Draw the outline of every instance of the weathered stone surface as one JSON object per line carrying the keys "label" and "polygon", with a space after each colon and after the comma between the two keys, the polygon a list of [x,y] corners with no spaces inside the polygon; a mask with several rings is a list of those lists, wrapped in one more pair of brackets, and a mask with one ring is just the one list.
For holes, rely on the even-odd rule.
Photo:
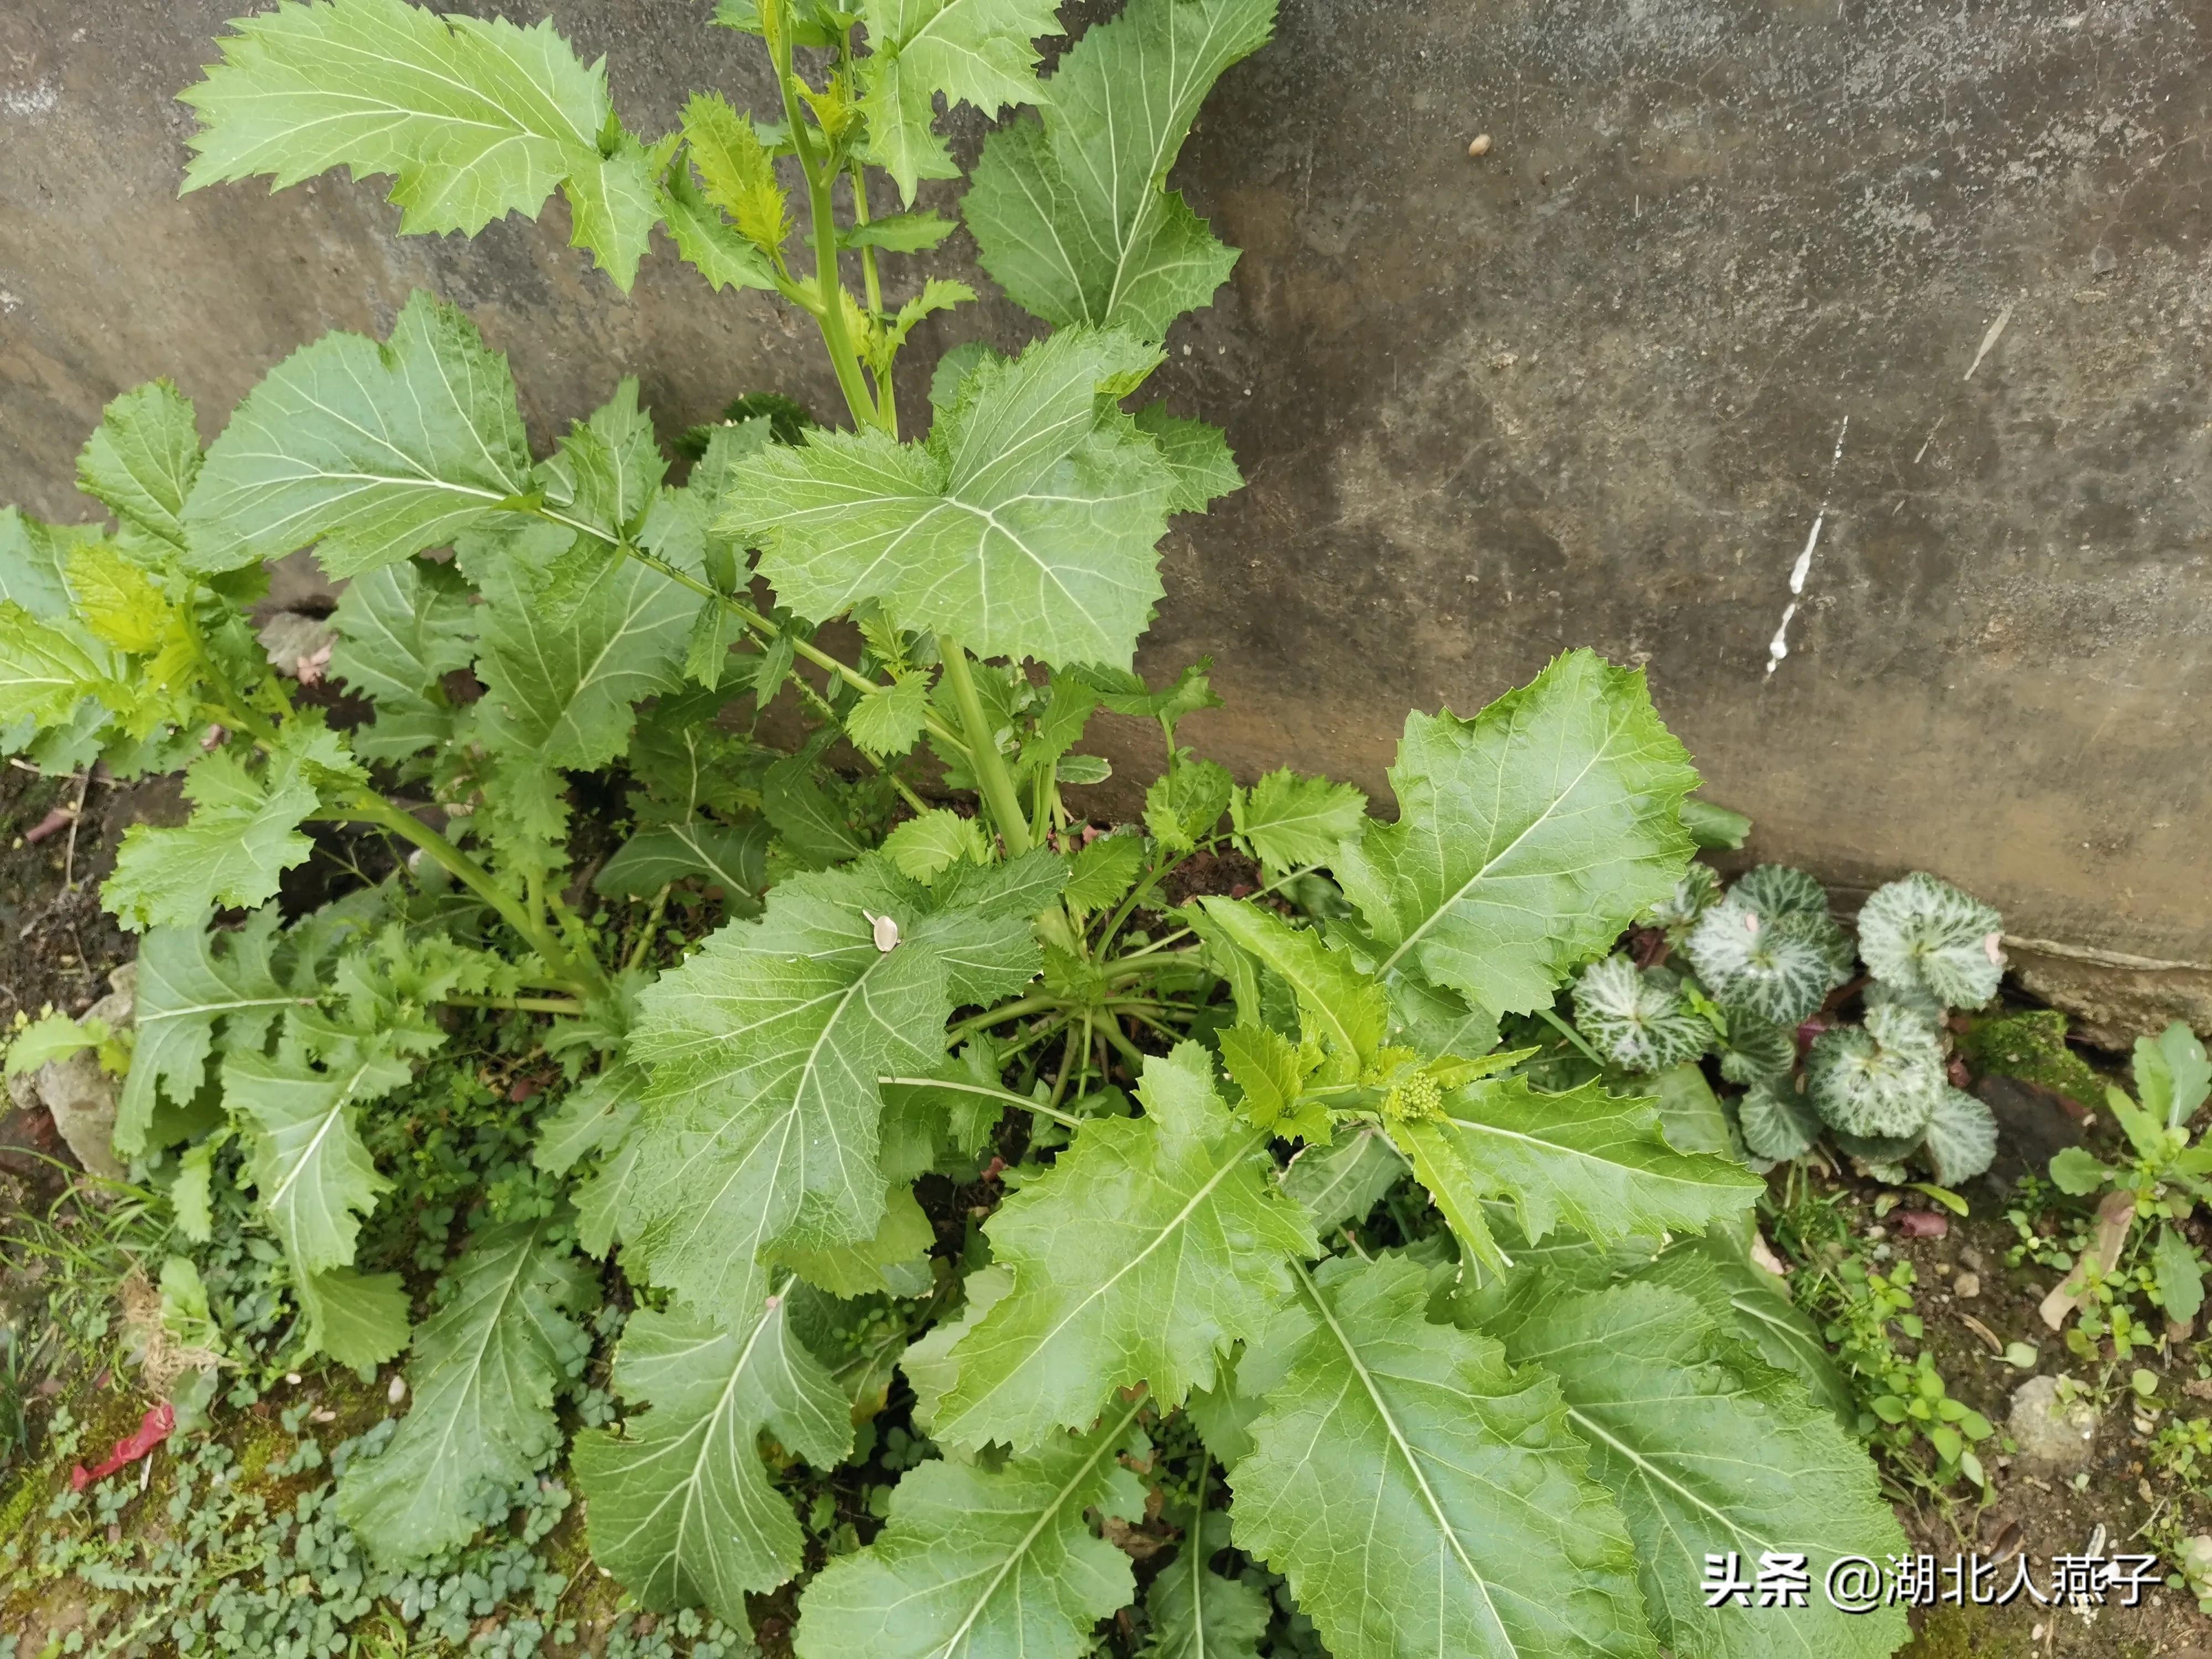
{"label": "weathered stone surface", "polygon": [[2018,1445],[2020,1457],[2063,1473],[2080,1468],[2090,1461],[2099,1419],[2094,1408],[2081,1400],[2061,1407],[2055,1378],[2039,1376],[2028,1380],[2014,1391],[2007,1427]]}
{"label": "weathered stone surface", "polygon": [[[41,1066],[35,1074],[35,1093],[52,1116],[57,1131],[85,1171],[112,1180],[121,1180],[126,1173],[112,1145],[119,1095],[119,1081],[101,1069],[94,1053],[88,1049]],[[121,1030],[131,1024],[135,1000],[136,963],[118,966],[110,974],[111,993],[93,1004],[80,1018],[104,1020],[112,1030]]]}
{"label": "weathered stone surface", "polygon": [[2000,1192],[2010,1192],[2027,1173],[2047,1179],[2050,1159],[2062,1151],[2082,1144],[2084,1132],[2081,1121],[2067,1110],[2061,1095],[2039,1085],[1996,1073],[1977,1079],[1972,1092],[1992,1110],[2000,1131],[1996,1157],[1984,1178]]}
{"label": "weathered stone surface", "polygon": [[[2142,957],[2130,953],[2069,947],[2058,941],[2008,939],[2007,948],[2015,975],[2025,989],[2075,1016],[2075,1030],[2084,1040],[2116,1051],[2127,1051],[2137,1036],[2154,1035],[2178,1018],[2201,1032],[2212,1032],[2212,966]],[[2198,906],[2211,902],[2200,895]]]}
{"label": "weathered stone surface", "polygon": [[[1641,663],[1719,798],[1754,815],[1754,850],[1860,886],[1926,866],[1998,903],[2015,933],[2193,963],[2212,962],[2212,851],[2203,745],[2212,672],[2207,550],[2212,280],[2203,214],[2212,93],[2202,1],[1882,1],[1838,9],[1762,0],[1501,0],[1497,5],[1285,0],[1279,43],[1227,77],[1176,176],[1243,258],[1218,306],[1178,325],[1162,383],[1177,408],[1224,420],[1251,482],[1220,514],[1174,534],[1148,668],[1213,653],[1231,708],[1190,722],[1189,737],[1248,774],[1287,760],[1377,789],[1407,706],[1474,708],[1572,643]],[[835,406],[804,319],[761,295],[716,297],[670,257],[653,260],[626,301],[569,248],[563,209],[460,239],[399,239],[379,185],[331,177],[271,197],[256,184],[177,198],[188,83],[236,0],[16,0],[0,29],[0,498],[70,517],[72,453],[106,397],[155,372],[178,378],[210,423],[283,355],[329,327],[382,328],[418,283],[466,305],[513,361],[541,437],[637,371],[666,431],[763,385]],[[766,88],[754,44],[708,26],[696,0],[553,0],[555,17],[609,68],[625,117],[657,132],[696,84],[758,104]],[[918,356],[975,333],[1019,338],[1023,319],[996,300],[926,326]],[[1796,561],[1819,531],[1782,661],[1766,672]],[[1129,735],[1125,779],[1157,758]]]}

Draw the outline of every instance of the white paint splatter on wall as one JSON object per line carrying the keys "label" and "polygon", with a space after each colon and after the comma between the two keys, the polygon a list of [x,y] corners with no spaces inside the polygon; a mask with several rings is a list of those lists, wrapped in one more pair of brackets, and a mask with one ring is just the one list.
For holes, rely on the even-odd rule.
{"label": "white paint splatter on wall", "polygon": [[[1765,672],[1770,678],[1789,653],[1788,632],[1808,580],[1830,503],[1826,494],[1804,545],[1792,568],[1789,583],[1791,598],[1786,605],[1777,630],[1771,640]],[[1848,431],[1849,416],[1842,422],[1832,457],[1828,494],[1832,494],[1832,485]]]}
{"label": "white paint splatter on wall", "polygon": [[12,88],[0,93],[0,108],[11,117],[33,120],[49,113],[59,106],[61,93],[59,82],[46,77],[29,88]]}

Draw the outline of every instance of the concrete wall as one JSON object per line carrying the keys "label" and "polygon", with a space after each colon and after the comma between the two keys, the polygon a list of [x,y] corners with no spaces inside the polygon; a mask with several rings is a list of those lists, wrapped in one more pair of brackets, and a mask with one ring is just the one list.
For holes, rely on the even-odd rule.
{"label": "concrete wall", "polygon": [[[1471,709],[1577,642],[1641,664],[1719,797],[1756,817],[1756,849],[1862,887],[1910,866],[1932,867],[2002,905],[2015,933],[2165,962],[2212,961],[2206,343],[2212,317],[2212,5],[2141,0],[1286,0],[1278,44],[1231,74],[1208,108],[1176,179],[1243,257],[1219,303],[1176,330],[1164,382],[1179,407],[1224,422],[1252,483],[1220,512],[1171,536],[1152,668],[1212,653],[1231,708],[1193,723],[1193,737],[1246,773],[1286,760],[1377,788],[1407,705]],[[71,517],[70,457],[107,396],[161,372],[197,396],[208,432],[267,365],[328,327],[381,329],[418,283],[466,305],[513,360],[535,428],[546,433],[637,370],[668,431],[747,387],[777,386],[834,409],[805,320],[761,295],[716,299],[671,258],[653,262],[627,302],[568,248],[562,209],[464,241],[399,238],[377,186],[330,178],[271,198],[256,185],[176,198],[187,118],[173,102],[236,0],[14,0],[0,15],[0,499]],[[705,26],[705,0],[553,0],[562,27],[609,60],[617,103],[635,126],[659,131],[694,84],[759,102],[766,88],[753,44]],[[921,354],[976,333],[1019,337],[1019,313],[993,301],[937,326]],[[1790,574],[1820,526],[1784,661],[1766,672]]]}

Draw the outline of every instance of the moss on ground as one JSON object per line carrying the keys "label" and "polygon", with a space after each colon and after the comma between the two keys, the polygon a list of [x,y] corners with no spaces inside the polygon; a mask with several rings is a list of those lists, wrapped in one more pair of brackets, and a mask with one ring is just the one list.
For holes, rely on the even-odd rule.
{"label": "moss on ground", "polygon": [[2045,1087],[2093,1109],[2101,1103],[2105,1084],[2094,1069],[2067,1042],[2068,1016],[2054,1009],[2012,1011],[1973,1020],[1958,1039],[1959,1052],[1976,1073],[2008,1076]]}

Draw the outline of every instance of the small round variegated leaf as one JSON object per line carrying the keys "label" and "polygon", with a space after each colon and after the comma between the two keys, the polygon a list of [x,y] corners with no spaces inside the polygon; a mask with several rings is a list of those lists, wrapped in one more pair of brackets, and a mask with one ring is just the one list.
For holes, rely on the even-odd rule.
{"label": "small round variegated leaf", "polygon": [[1685,949],[1702,982],[1729,1012],[1744,1012],[1776,1025],[1791,1029],[1816,1012],[1828,992],[1848,979],[1849,961],[1838,962],[1835,945],[1841,935],[1826,918],[1796,915],[1771,921],[1734,893],[1705,912],[1685,940]]}
{"label": "small round variegated leaf", "polygon": [[1730,888],[1730,896],[1755,910],[1765,922],[1786,925],[1793,933],[1819,945],[1829,958],[1841,981],[1849,978],[1857,962],[1855,949],[1830,912],[1826,891],[1816,878],[1802,870],[1779,865],[1761,865],[1747,872]]}
{"label": "small round variegated leaf", "polygon": [[1886,985],[1927,993],[1951,1008],[1979,1007],[1995,995],[2006,963],[2001,948],[2002,919],[1998,912],[1935,876],[1917,872],[1876,890],[1858,915],[1860,949],[1873,975]]}
{"label": "small round variegated leaf", "polygon": [[1843,1027],[1820,1034],[1808,1055],[1807,1070],[1812,1101],[1820,1115],[1836,1129],[1855,1136],[1917,1138],[1925,1127],[1948,1085],[1939,1039],[1935,1026],[1905,1009],[1884,1004],[1869,1010],[1863,1027]]}
{"label": "small round variegated leaf", "polygon": [[1635,1073],[1654,1073],[1704,1054],[1715,1036],[1710,1023],[1687,1007],[1674,976],[1662,970],[1641,971],[1626,956],[1615,955],[1585,968],[1572,993],[1576,1027],[1613,1063]]}
{"label": "small round variegated leaf", "polygon": [[1794,1068],[1797,1056],[1795,1032],[1745,1012],[1730,1017],[1727,1034],[1720,1044],[1719,1068],[1724,1080],[1747,1085],[1764,1079],[1784,1076]]}
{"label": "small round variegated leaf", "polygon": [[1832,1138],[1841,1151],[1875,1171],[1895,1170],[1898,1173],[1876,1176],[1892,1184],[1901,1184],[1907,1177],[1902,1173],[1904,1159],[1921,1144],[1919,1136],[1886,1137],[1854,1135],[1839,1130],[1831,1130]]}
{"label": "small round variegated leaf", "polygon": [[1674,933],[1692,926],[1703,913],[1721,897],[1719,876],[1710,866],[1692,862],[1670,896],[1649,908],[1636,919],[1639,925],[1663,928]]}
{"label": "small round variegated leaf", "polygon": [[1802,1156],[1811,1148],[1823,1127],[1818,1117],[1796,1091],[1788,1077],[1759,1079],[1738,1102],[1739,1125],[1747,1146],[1758,1157],[1778,1162]]}
{"label": "small round variegated leaf", "polygon": [[1757,866],[1740,878],[1731,888],[1731,896],[1754,908],[1765,921],[1777,921],[1793,915],[1824,921],[1831,916],[1826,893],[1818,880],[1802,870],[1777,864]]}
{"label": "small round variegated leaf", "polygon": [[1995,1158],[1999,1129],[1990,1109],[1980,1100],[1955,1088],[1946,1088],[1928,1124],[1919,1153],[1940,1184],[1953,1188],[1987,1170]]}
{"label": "small round variegated leaf", "polygon": [[1940,1024],[1946,1011],[1944,1005],[1934,995],[1923,988],[1916,987],[1900,987],[1874,981],[1867,985],[1863,994],[1864,1006],[1868,1009],[1886,1006],[1899,1008],[1931,1024]]}

